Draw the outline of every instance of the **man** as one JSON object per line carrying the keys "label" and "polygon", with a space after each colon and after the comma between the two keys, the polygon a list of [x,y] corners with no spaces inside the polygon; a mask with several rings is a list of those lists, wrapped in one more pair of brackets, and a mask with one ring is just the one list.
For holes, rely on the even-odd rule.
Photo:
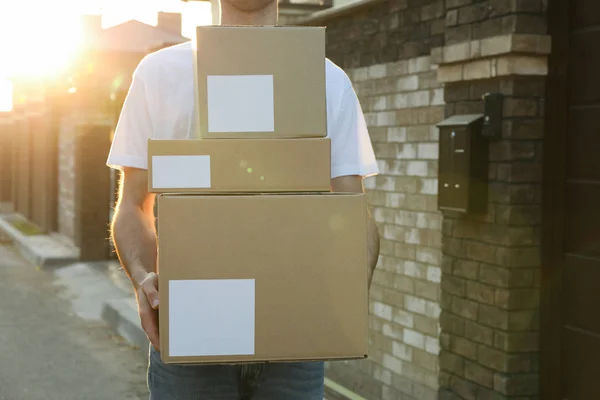
{"label": "man", "polygon": [[[159,304],[156,269],[157,246],[154,225],[154,197],[147,192],[147,139],[151,137],[162,138],[190,138],[195,127],[193,62],[191,44],[187,43],[161,50],[146,57],[138,66],[121,114],[107,164],[122,171],[117,206],[111,229],[112,237],[122,265],[131,280],[135,290],[141,324],[151,343],[148,371],[148,384],[151,400],[237,400],[244,399],[267,400],[322,400],[324,392],[324,366],[322,362],[277,363],[242,365],[200,365],[188,366],[163,364],[160,358],[157,320]],[[350,81],[344,72],[328,60],[326,66],[328,133],[332,148],[331,153],[332,191],[364,192],[362,178],[379,173],[362,111]],[[221,24],[226,25],[276,25],[278,5],[276,0],[221,0]],[[379,236],[373,220],[369,214],[369,269],[369,283],[379,254]]]}

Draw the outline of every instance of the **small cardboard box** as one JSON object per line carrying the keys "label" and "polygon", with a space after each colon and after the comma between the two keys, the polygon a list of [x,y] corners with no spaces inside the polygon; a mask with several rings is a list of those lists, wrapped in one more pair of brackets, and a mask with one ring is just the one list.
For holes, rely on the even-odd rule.
{"label": "small cardboard box", "polygon": [[160,301],[159,318],[161,357],[167,363],[234,363],[260,361],[287,361],[353,359],[366,357],[368,346],[368,281],[367,277],[366,198],[365,194],[313,193],[305,194],[222,195],[190,195],[162,194],[158,196],[158,262]]}
{"label": "small cardboard box", "polygon": [[197,132],[200,138],[282,138],[325,137],[327,132],[325,67],[325,27],[298,27],[198,26],[196,34],[194,55]]}
{"label": "small cardboard box", "polygon": [[213,192],[330,192],[331,184],[330,139],[326,138],[305,139],[225,139],[178,140],[150,139],[148,143],[148,164],[149,176],[148,183],[150,192],[192,193]]}

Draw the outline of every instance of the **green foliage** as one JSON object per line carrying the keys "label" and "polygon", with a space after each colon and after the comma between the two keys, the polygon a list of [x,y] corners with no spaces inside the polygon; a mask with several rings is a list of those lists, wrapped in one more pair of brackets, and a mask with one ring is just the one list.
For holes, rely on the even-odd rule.
{"label": "green foliage", "polygon": [[18,230],[23,234],[27,236],[30,236],[42,234],[46,233],[36,226],[26,221],[20,220],[9,221],[11,225]]}

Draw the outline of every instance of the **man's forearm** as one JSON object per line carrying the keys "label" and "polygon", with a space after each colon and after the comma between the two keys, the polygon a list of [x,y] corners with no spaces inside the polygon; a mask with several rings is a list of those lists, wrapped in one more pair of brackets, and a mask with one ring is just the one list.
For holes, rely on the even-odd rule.
{"label": "man's forearm", "polygon": [[153,221],[144,210],[138,207],[129,207],[118,209],[115,215],[112,226],[112,238],[121,264],[134,285],[135,286],[139,285],[148,272],[156,272],[156,261],[157,249],[156,236]]}
{"label": "man's forearm", "polygon": [[378,229],[373,219],[370,210],[368,213],[367,227],[368,249],[369,284],[370,287],[372,279],[377,263],[380,251],[380,239]]}

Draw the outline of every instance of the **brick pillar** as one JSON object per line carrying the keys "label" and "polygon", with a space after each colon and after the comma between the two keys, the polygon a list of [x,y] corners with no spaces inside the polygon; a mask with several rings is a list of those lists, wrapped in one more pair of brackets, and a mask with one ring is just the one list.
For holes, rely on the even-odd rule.
{"label": "brick pillar", "polygon": [[14,124],[10,113],[0,113],[0,203],[10,203],[12,200],[12,166],[13,160],[12,143],[14,135]]}
{"label": "brick pillar", "polygon": [[58,137],[58,141],[57,196],[57,231],[75,243],[76,240],[75,227],[75,138],[76,124],[72,115],[66,115],[60,118]]}
{"label": "brick pillar", "polygon": [[48,230],[54,232],[58,232],[58,217],[59,179],[58,172],[60,155],[59,150],[60,115],[56,106],[49,108],[46,120],[48,125],[47,132],[48,137],[46,142],[48,147],[47,152],[48,161],[47,166],[48,170],[46,176],[48,180],[46,185],[47,195],[47,208],[46,221]]}
{"label": "brick pillar", "polygon": [[27,218],[31,215],[31,200],[30,196],[31,190],[31,161],[30,152],[31,148],[30,131],[30,126],[26,109],[18,109],[15,114],[15,123],[14,150],[13,154],[14,158],[13,169],[13,195],[15,211]]}
{"label": "brick pillar", "polygon": [[49,111],[45,106],[41,105],[38,111],[34,114],[30,114],[29,120],[30,124],[31,145],[30,149],[31,163],[31,222],[46,232],[50,232],[55,230],[56,212],[56,176],[55,172],[56,166],[56,154],[57,146],[55,142],[55,130],[52,125],[51,115]]}
{"label": "brick pillar", "polygon": [[12,155],[11,160],[11,191],[12,207],[14,212],[17,206],[16,204],[18,200],[18,184],[19,178],[18,174],[19,144],[19,140],[18,136],[20,131],[19,119],[13,111],[13,118],[11,152]]}
{"label": "brick pillar", "polygon": [[[500,92],[505,94],[502,137],[489,142],[488,211],[482,215],[464,215],[444,211],[443,226],[442,288],[441,307],[440,399],[538,399],[540,250],[541,180],[544,94],[549,38],[541,35],[504,35],[447,45],[436,54],[439,58],[438,79],[445,82],[446,115],[483,113],[482,95],[487,92]],[[530,29],[539,28],[539,20],[531,16],[512,16]]]}
{"label": "brick pillar", "polygon": [[105,260],[109,255],[108,232],[110,200],[111,200],[110,172],[106,165],[106,160],[110,146],[110,125],[102,124],[81,124],[76,127],[75,132],[75,232],[76,245],[80,248],[80,259],[84,261]]}

